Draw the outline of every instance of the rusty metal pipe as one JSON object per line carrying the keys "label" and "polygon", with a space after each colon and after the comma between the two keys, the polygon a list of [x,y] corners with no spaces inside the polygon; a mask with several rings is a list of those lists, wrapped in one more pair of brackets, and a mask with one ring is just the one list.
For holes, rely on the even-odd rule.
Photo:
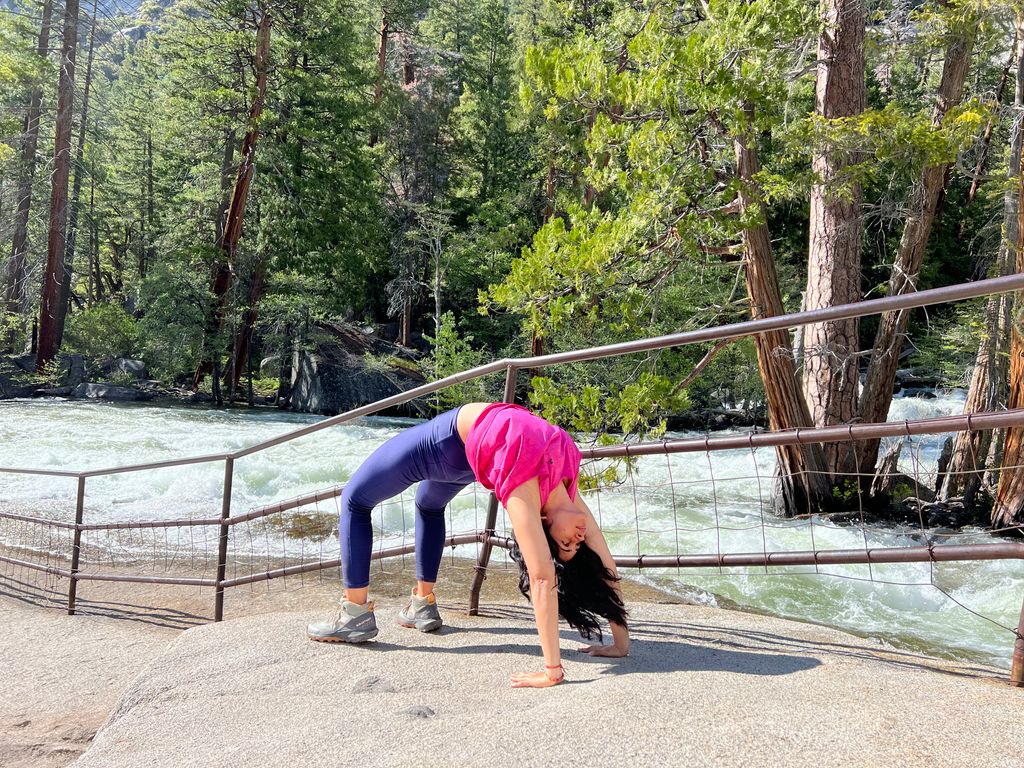
{"label": "rusty metal pipe", "polygon": [[[131,583],[142,583],[168,585],[212,587],[216,586],[216,580],[204,578],[140,576],[124,574],[94,573],[80,572],[74,576],[79,581],[101,581]],[[64,578],[71,578],[72,574],[70,570],[36,563],[0,555],[0,561],[18,567]]]}
{"label": "rusty metal pipe", "polygon": [[77,575],[79,571],[81,548],[82,526],[84,515],[85,478],[79,476],[77,484],[75,527],[73,539],[67,611],[68,615],[74,615],[77,592]]}
{"label": "rusty metal pipe", "polygon": [[[340,567],[340,559],[329,560],[298,566],[292,566],[266,571],[248,576],[229,579],[223,582],[224,587],[233,587],[276,578],[336,568]],[[371,560],[377,560],[415,553],[415,545],[411,544],[376,551],[371,554]],[[482,533],[452,535],[445,539],[445,547],[477,543],[482,540]]]}
{"label": "rusty metal pipe", "polygon": [[709,437],[652,443],[624,444],[580,450],[583,458],[597,459],[615,457],[657,455],[667,453],[705,452],[814,443],[827,443],[874,438],[895,437],[963,431],[969,429],[975,431],[1024,425],[1024,409],[1015,409],[1003,412],[949,416],[909,421],[850,425],[734,435],[714,438]]}
{"label": "rusty metal pipe", "polygon": [[[672,556],[655,555],[625,556],[613,556],[617,566],[632,568],[721,567],[823,565],[927,562],[943,562],[1012,559],[1024,560],[1024,543],[1004,542],[985,545],[952,545],[865,549],[859,550],[816,550],[781,552],[714,553]],[[494,546],[510,549],[514,540],[510,537],[490,536],[488,541]]]}
{"label": "rusty metal pipe", "polygon": [[229,523],[233,525],[286,511],[340,496],[344,489],[344,485],[324,490],[320,490],[302,497],[274,504],[264,506],[230,518]]}
{"label": "rusty metal pipe", "polygon": [[226,576],[227,555],[230,527],[227,521],[230,517],[233,477],[234,459],[229,457],[225,462],[220,531],[219,536],[215,596],[214,621],[219,623],[223,618],[224,588],[223,583]]}
{"label": "rusty metal pipe", "polygon": [[76,526],[74,523],[53,520],[46,518],[0,512],[0,519],[6,519],[43,525],[51,526],[59,528],[75,530]]}
{"label": "rusty metal pipe", "polygon": [[[482,543],[470,592],[468,614],[472,616],[478,615],[479,609],[479,600],[483,582],[486,577],[486,572],[492,547],[490,540],[494,535],[496,528],[498,501],[496,494],[492,492],[489,499],[484,529],[481,539]],[[514,399],[517,376],[517,368],[509,366],[506,372],[506,379],[503,397],[504,403],[512,403]]]}
{"label": "rusty metal pipe", "polygon": [[1011,666],[1010,683],[1018,687],[1024,687],[1024,603],[1022,603],[1021,613],[1019,622],[1016,632],[1016,638],[1012,655]]}

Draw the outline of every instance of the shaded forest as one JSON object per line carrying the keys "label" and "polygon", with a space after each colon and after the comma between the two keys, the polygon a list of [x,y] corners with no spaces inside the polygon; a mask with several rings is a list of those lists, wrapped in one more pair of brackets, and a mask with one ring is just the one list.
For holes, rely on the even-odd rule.
{"label": "shaded forest", "polygon": [[[889,295],[1020,271],[1021,13],[1016,3],[973,0],[691,0],[677,2],[605,0],[297,0],[269,3],[216,0],[144,2],[9,0],[0,9],[0,242],[3,266],[0,344],[7,355],[32,355],[42,377],[69,352],[93,361],[141,357],[158,378],[231,402],[256,388],[284,395],[294,350],[316,348],[326,325],[348,324],[395,343],[427,377],[440,377],[495,357],[553,352]],[[536,373],[528,396],[547,416],[579,431],[658,435],[674,413],[729,404],[761,412],[775,429],[885,421],[899,367],[922,369],[945,385],[969,387],[969,410],[995,410],[1021,402],[1024,374],[1011,375],[1016,346],[1012,296],[810,327],[803,331]],[[958,439],[942,496],[990,505],[996,526],[1020,521],[1024,495],[973,467],[996,465],[1021,442],[1012,434]],[[779,449],[788,509],[834,505],[842,476],[880,461],[876,444]],[[486,389],[465,387],[452,398],[497,396]]]}

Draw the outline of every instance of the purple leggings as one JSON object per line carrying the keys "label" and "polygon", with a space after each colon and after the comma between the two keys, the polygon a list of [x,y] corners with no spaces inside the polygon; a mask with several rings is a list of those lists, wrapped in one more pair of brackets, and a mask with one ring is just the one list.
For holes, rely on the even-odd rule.
{"label": "purple leggings", "polygon": [[371,510],[383,501],[397,495],[415,483],[420,482],[415,499],[415,546],[418,581],[435,582],[445,542],[444,508],[460,490],[475,481],[456,422],[459,409],[453,409],[403,432],[384,443],[356,470],[342,492],[339,531],[343,580],[347,588],[363,588],[368,586],[373,533],[371,519]]}

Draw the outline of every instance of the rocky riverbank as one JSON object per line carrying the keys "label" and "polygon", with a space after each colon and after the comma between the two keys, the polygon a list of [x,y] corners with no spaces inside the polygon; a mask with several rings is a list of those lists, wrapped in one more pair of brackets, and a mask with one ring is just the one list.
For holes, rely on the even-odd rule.
{"label": "rocky riverbank", "polygon": [[[254,392],[250,400],[252,405],[271,406],[302,413],[332,415],[386,398],[424,384],[427,380],[421,369],[416,352],[380,339],[369,327],[363,329],[343,324],[326,324],[321,328],[322,338],[314,350],[296,349],[287,361],[271,358],[264,360],[261,369],[282,384],[269,391]],[[216,402],[210,386],[198,392],[183,382],[170,383],[150,378],[145,361],[124,358],[102,361],[86,360],[82,355],[61,355],[43,372],[36,372],[34,354],[0,357],[0,399],[44,397],[103,400],[117,402],[159,401],[192,405]],[[390,415],[427,416],[432,412],[426,402],[415,401],[385,412]],[[247,378],[243,378],[234,402],[250,403]],[[228,398],[221,392],[222,403]]]}

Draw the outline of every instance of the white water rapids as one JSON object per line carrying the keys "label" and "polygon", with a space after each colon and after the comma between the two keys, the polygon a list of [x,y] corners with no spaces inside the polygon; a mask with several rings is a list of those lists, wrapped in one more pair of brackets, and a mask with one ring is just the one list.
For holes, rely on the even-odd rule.
{"label": "white water rapids", "polygon": [[[1006,627],[1016,626],[1024,593],[1024,569],[1017,560],[987,562],[818,567],[777,569],[749,568],[627,572],[628,576],[707,604],[731,606],[830,625],[897,645],[1008,668],[1013,634],[961,608],[958,603]],[[671,554],[878,547],[990,541],[981,531],[914,531],[834,525],[825,520],[781,520],[763,508],[770,494],[775,450],[760,449],[641,458],[634,482],[586,496],[616,554]],[[40,399],[0,401],[0,467],[85,470],[233,451],[318,421],[321,417],[277,412],[111,404]],[[415,421],[373,418],[329,429],[236,461],[232,507],[235,513],[343,483],[374,448]],[[219,515],[224,462],[90,478],[85,489],[87,523]],[[75,480],[71,479],[0,473],[0,506],[7,511],[74,519]],[[960,413],[964,393],[952,392],[934,399],[897,398],[889,419],[898,420]],[[482,526],[486,495],[470,488],[452,503],[450,533],[468,532]],[[923,435],[904,448],[901,469],[908,474],[933,472],[943,437]],[[396,505],[374,520],[386,545],[403,540],[413,522]],[[325,542],[323,556],[337,558],[337,543]],[[335,510],[330,502],[321,511]]]}

